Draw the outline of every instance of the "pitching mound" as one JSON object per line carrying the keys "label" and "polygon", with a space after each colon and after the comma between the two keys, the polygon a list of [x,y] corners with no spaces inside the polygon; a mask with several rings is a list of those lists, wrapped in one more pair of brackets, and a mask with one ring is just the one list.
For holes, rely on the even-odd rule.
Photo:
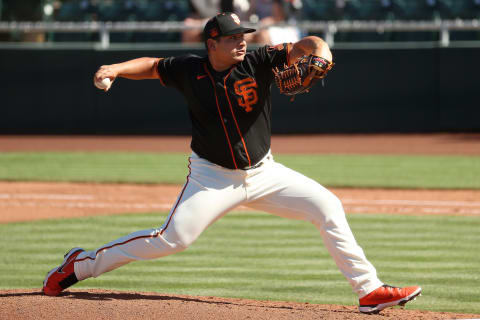
{"label": "pitching mound", "polygon": [[63,293],[58,297],[47,297],[37,289],[34,290],[14,290],[0,291],[0,310],[2,310],[2,319],[121,319],[167,319],[171,320],[198,319],[212,320],[223,319],[273,319],[277,320],[288,319],[367,319],[371,320],[380,319],[395,319],[399,320],[424,319],[463,319],[475,317],[473,315],[431,312],[396,308],[391,308],[383,311],[378,315],[364,315],[359,313],[356,306],[343,306],[285,302],[260,301],[252,300],[163,294],[159,293],[125,292],[98,290],[69,290]]}

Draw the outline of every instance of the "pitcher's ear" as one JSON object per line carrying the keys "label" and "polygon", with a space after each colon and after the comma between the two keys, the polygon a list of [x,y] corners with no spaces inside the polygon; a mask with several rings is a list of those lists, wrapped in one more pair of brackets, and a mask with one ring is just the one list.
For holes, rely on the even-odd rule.
{"label": "pitcher's ear", "polygon": [[207,49],[210,50],[214,50],[216,49],[217,41],[215,39],[211,39],[211,38],[207,40]]}

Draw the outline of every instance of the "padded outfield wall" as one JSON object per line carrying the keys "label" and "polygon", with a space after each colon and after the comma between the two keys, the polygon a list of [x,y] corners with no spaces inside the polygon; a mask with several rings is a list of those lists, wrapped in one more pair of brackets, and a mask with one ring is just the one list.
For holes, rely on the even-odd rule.
{"label": "padded outfield wall", "polygon": [[[387,49],[347,49],[337,48],[333,50],[336,65],[329,75],[323,88],[319,85],[309,94],[298,96],[292,104],[288,97],[279,95],[277,88],[273,87],[273,133],[350,133],[480,131],[480,82],[478,78],[480,73],[480,48],[447,48],[429,47],[425,48]],[[185,102],[180,94],[173,89],[163,88],[157,80],[137,81],[118,79],[111,91],[106,94],[92,86],[93,74],[100,65],[114,63],[142,56],[167,56],[190,52],[204,54],[202,49],[120,49],[98,50],[92,46],[88,48],[39,48],[13,46],[0,48],[1,92],[0,134],[189,134],[190,128]]]}

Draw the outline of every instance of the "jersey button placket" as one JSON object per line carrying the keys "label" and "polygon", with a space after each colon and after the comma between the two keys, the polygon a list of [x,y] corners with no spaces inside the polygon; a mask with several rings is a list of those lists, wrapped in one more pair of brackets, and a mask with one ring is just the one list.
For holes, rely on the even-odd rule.
{"label": "jersey button placket", "polygon": [[[227,86],[227,81],[229,81],[229,77],[231,74],[235,69],[236,68],[232,68],[232,70],[227,74],[223,80],[223,87],[225,95],[226,100],[228,104],[228,108],[232,117],[233,124],[232,125],[236,131],[241,141],[243,146],[243,150],[247,159],[248,159],[248,166],[252,166],[251,162],[250,157],[243,134],[241,130],[235,114],[234,107],[232,103],[232,101],[229,96],[229,92],[228,87],[232,87],[231,85]],[[235,107],[238,108],[238,107],[235,103]],[[233,100],[234,102],[237,100]]]}

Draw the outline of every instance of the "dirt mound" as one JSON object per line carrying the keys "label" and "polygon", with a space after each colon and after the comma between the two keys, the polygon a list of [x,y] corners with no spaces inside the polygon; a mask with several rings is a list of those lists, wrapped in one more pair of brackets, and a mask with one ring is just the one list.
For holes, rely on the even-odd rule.
{"label": "dirt mound", "polygon": [[277,320],[290,319],[367,319],[371,320],[384,319],[462,319],[475,317],[474,315],[433,312],[392,308],[383,311],[378,315],[364,315],[358,312],[356,306],[344,306],[286,302],[261,301],[241,299],[176,295],[157,293],[109,291],[101,290],[68,290],[57,297],[50,297],[43,295],[39,289],[31,290],[14,290],[0,291],[0,301],[1,319],[120,319],[167,319],[172,320],[201,319],[273,319]]}

